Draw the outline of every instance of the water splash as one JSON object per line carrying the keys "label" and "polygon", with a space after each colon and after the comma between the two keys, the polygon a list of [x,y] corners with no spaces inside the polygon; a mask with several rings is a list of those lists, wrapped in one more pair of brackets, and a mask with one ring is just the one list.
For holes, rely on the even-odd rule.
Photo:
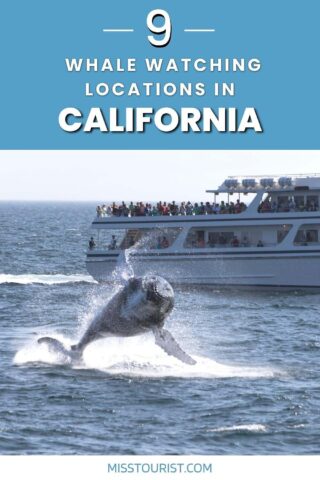
{"label": "water splash", "polygon": [[[33,341],[27,344],[19,350],[17,352],[13,360],[13,365],[23,365],[31,363],[40,363],[51,365],[71,365],[71,359],[72,358],[68,359],[64,356],[62,356],[57,352],[50,351],[45,344],[39,344]],[[72,340],[56,333],[52,336],[58,340],[65,344],[65,346],[71,348]]]}
{"label": "water splash", "polygon": [[[157,228],[149,232],[145,232],[141,238],[132,246],[121,251],[117,258],[117,264],[112,276],[113,283],[120,283],[121,285],[130,278],[134,276],[137,265],[139,261],[139,256],[135,255],[138,253],[148,253],[150,249],[154,249],[158,243],[158,238],[167,235],[168,229],[166,228]],[[160,272],[149,271],[148,274],[157,274]]]}
{"label": "water splash", "polygon": [[[117,258],[117,263],[115,268],[112,274],[112,283],[121,286],[127,281],[134,276],[134,270],[131,261],[131,253],[132,255],[131,249],[126,249],[121,251]],[[131,247],[132,249],[135,247]]]}
{"label": "water splash", "polygon": [[0,284],[19,284],[23,285],[34,284],[53,285],[57,284],[78,283],[97,283],[92,277],[88,275],[76,274],[71,275],[55,274],[50,275],[32,274],[22,274],[18,275],[8,274],[0,274]]}
{"label": "water splash", "polygon": [[[280,372],[272,369],[256,366],[225,365],[217,362],[208,357],[193,355],[198,364],[190,366],[167,354],[155,344],[153,335],[148,333],[140,336],[127,338],[118,338],[112,337],[97,341],[91,344],[85,349],[81,363],[71,364],[71,360],[49,351],[46,346],[33,343],[27,345],[17,352],[14,358],[14,365],[24,365],[30,363],[41,363],[53,365],[69,364],[75,369],[93,369],[102,371],[110,375],[118,375],[130,377],[159,378],[173,377],[180,378],[230,378],[234,377],[247,378],[272,378],[280,375]],[[70,346],[75,340],[54,334],[53,336],[63,342],[66,346]]]}
{"label": "water splash", "polygon": [[154,241],[154,232],[150,232],[146,235],[145,235],[140,239],[132,246],[126,249],[121,250],[117,258],[117,263],[115,269],[112,274],[112,283],[116,285],[123,285],[127,281],[134,276],[134,257],[137,252],[146,252],[150,246],[152,241]]}

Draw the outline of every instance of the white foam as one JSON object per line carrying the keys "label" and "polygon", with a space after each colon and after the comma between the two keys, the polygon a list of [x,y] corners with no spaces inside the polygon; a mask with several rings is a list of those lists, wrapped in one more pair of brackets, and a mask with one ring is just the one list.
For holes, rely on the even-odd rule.
{"label": "white foam", "polygon": [[295,425],[289,427],[291,428],[296,429],[302,428],[305,428],[306,425],[304,424],[299,424]]}
{"label": "white foam", "polygon": [[[159,347],[155,344],[153,334],[149,334],[127,338],[107,338],[90,344],[83,353],[83,360],[81,364],[74,365],[74,368],[98,369],[107,373],[132,377],[140,377],[161,378],[166,377],[189,378],[225,378],[234,377],[257,378],[263,377],[268,378],[273,377],[278,374],[270,368],[229,365],[221,364],[207,357],[192,355],[197,362],[195,365],[186,365],[174,357],[168,355]],[[14,363],[19,365],[33,362],[40,362],[52,364],[71,363],[56,353],[49,352],[46,345],[34,343],[24,347],[15,355]],[[52,336],[63,342],[66,347],[75,342],[67,338],[53,334]],[[185,349],[188,353],[193,354],[186,347]]]}
{"label": "white foam", "polygon": [[222,427],[210,429],[206,430],[209,432],[232,432],[236,431],[251,432],[265,432],[267,431],[267,427],[265,425],[261,424],[245,424],[243,425],[235,425],[228,427]]}
{"label": "white foam", "polygon": [[14,275],[12,274],[0,274],[0,284],[8,283],[21,284],[25,285],[30,284],[39,284],[52,285],[56,284],[77,283],[81,282],[90,283],[97,283],[92,277],[88,275],[76,274],[71,275],[55,274],[49,275],[27,274]]}
{"label": "white foam", "polygon": [[[35,341],[31,342],[26,345],[16,353],[13,362],[16,365],[22,365],[30,363],[43,363],[51,365],[71,364],[71,360],[65,357],[56,352],[49,350],[46,344],[39,344]],[[66,347],[70,347],[72,342],[61,335],[54,334],[53,337],[62,342],[63,342]]]}

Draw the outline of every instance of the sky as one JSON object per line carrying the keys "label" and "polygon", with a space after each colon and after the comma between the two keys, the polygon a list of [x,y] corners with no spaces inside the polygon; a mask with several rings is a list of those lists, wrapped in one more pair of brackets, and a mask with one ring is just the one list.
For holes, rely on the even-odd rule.
{"label": "sky", "polygon": [[75,151],[49,150],[41,151],[11,151],[0,151],[0,200],[50,201],[93,201],[100,203],[115,200],[149,201],[154,200],[171,201],[192,200],[211,200],[212,194],[205,194],[205,189],[213,189],[219,186],[227,176],[247,175],[265,175],[270,176],[296,174],[320,173],[320,151],[262,151],[244,150],[238,151],[216,150],[198,151],[140,150],[94,151],[87,150]]}

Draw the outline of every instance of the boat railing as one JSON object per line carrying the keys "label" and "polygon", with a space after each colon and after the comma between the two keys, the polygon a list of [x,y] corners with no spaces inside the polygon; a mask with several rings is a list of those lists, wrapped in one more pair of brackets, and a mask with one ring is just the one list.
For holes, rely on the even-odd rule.
{"label": "boat railing", "polygon": [[184,211],[180,209],[173,211],[167,211],[163,212],[158,210],[147,208],[141,208],[141,211],[132,211],[128,209],[116,209],[115,211],[111,212],[102,208],[98,209],[97,206],[96,217],[98,219],[102,218],[124,217],[128,218],[145,217],[173,217],[182,216],[180,217],[189,216],[209,215],[234,214],[240,214],[247,210],[247,205],[243,204],[226,204],[219,205],[204,205],[198,208],[187,209]]}

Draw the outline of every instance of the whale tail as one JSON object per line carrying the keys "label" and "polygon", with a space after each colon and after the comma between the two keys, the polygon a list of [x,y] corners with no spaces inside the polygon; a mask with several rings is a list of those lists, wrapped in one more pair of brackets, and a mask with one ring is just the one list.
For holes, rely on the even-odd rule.
{"label": "whale tail", "polygon": [[67,349],[63,344],[63,343],[56,339],[51,337],[41,337],[36,341],[40,344],[46,344],[50,352],[56,353],[65,357],[69,360],[76,360],[80,359],[82,352],[77,349],[77,345],[73,345],[70,350]]}
{"label": "whale tail", "polygon": [[191,365],[195,365],[197,362],[190,356],[185,352],[182,349],[172,335],[168,330],[161,328],[163,329],[154,329],[155,341],[156,345],[160,346],[167,354],[175,357],[184,363]]}

